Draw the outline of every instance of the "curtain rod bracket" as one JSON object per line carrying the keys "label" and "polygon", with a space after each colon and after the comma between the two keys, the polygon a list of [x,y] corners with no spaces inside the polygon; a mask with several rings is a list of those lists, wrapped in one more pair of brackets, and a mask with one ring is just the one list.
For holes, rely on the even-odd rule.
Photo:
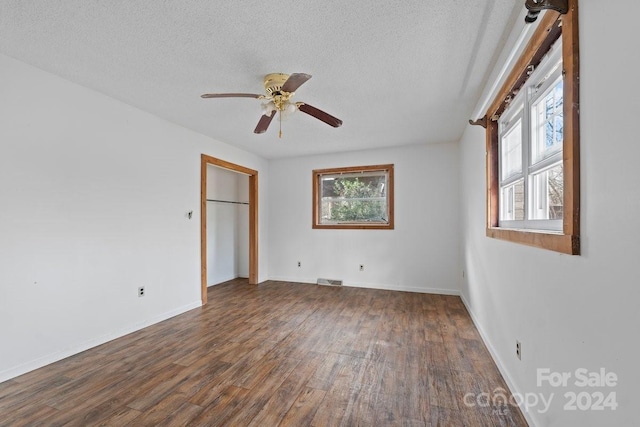
{"label": "curtain rod bracket", "polygon": [[479,125],[486,129],[487,127],[487,117],[485,114],[485,116],[481,118],[474,121],[470,119],[469,122],[470,125]]}
{"label": "curtain rod bracket", "polygon": [[562,14],[566,14],[568,11],[568,0],[525,0],[525,6],[528,11],[524,21],[528,24],[535,22],[538,16],[541,11],[549,9],[554,10]]}

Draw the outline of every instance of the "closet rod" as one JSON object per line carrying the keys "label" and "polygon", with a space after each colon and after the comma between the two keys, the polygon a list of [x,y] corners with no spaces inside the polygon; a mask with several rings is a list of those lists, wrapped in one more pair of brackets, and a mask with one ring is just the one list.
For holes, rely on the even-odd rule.
{"label": "closet rod", "polygon": [[228,201],[224,200],[211,199],[207,199],[208,202],[212,202],[227,203],[235,204],[250,205],[248,204],[250,203],[246,202]]}

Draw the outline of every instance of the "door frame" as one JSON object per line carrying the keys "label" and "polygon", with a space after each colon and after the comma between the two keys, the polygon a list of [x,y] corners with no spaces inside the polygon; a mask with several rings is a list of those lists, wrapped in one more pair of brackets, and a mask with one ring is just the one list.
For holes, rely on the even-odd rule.
{"label": "door frame", "polygon": [[201,293],[202,305],[207,305],[207,247],[206,230],[207,208],[206,204],[207,198],[207,170],[209,165],[220,167],[232,171],[248,175],[249,179],[249,284],[258,284],[258,171],[203,154],[201,154],[201,262]]}

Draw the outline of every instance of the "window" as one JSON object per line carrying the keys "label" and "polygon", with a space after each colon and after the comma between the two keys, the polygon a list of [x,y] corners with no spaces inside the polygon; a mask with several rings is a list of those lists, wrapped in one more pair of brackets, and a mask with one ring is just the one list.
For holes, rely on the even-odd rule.
{"label": "window", "polygon": [[563,15],[553,11],[547,11],[524,51],[485,115],[487,135],[487,236],[570,254],[579,254],[579,220],[580,208],[579,185],[579,65],[577,0],[569,0],[569,12]]}
{"label": "window", "polygon": [[377,165],[316,170],[313,171],[313,228],[377,229],[393,229],[393,165]]}
{"label": "window", "polygon": [[518,229],[528,229],[554,231],[562,231],[563,199],[563,170],[562,166],[563,140],[563,84],[562,73],[561,40],[558,40],[506,109],[498,122],[498,134],[500,158],[499,166],[500,174],[500,206],[499,227]]}

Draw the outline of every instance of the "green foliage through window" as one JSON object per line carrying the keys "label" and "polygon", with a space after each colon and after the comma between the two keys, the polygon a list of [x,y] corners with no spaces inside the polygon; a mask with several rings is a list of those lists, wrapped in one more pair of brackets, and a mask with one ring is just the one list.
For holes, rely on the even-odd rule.
{"label": "green foliage through window", "polygon": [[338,222],[354,221],[359,222],[387,222],[386,199],[385,195],[386,179],[385,175],[369,177],[343,177],[323,179],[323,188],[331,186],[322,196],[322,218]]}

